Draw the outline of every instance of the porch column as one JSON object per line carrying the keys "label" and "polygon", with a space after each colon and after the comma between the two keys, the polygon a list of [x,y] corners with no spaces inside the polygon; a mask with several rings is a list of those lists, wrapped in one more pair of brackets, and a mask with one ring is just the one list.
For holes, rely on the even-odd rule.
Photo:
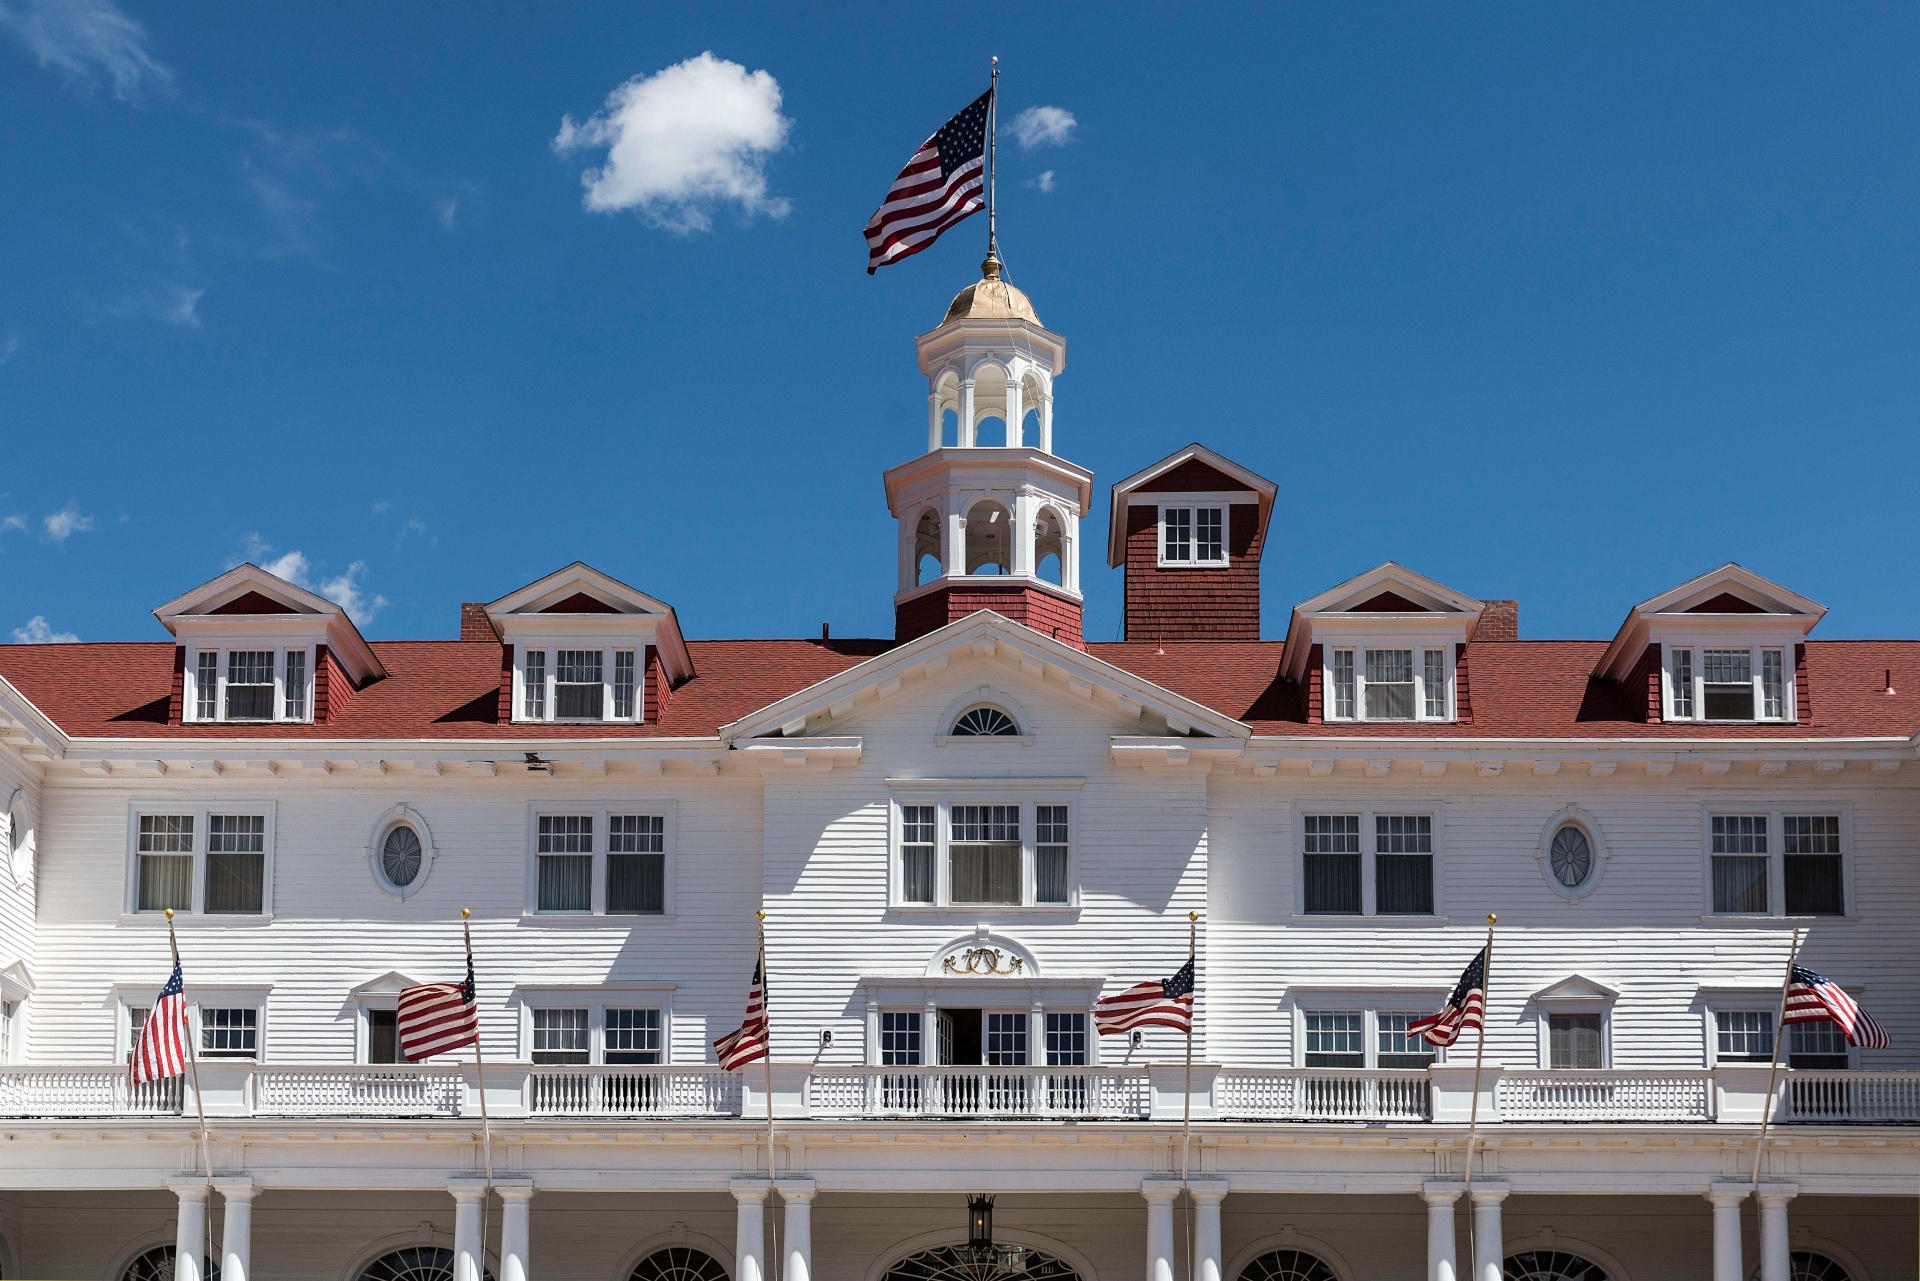
{"label": "porch column", "polygon": [[817,1189],[812,1178],[784,1178],[776,1181],[784,1207],[785,1239],[782,1281],[811,1281],[811,1241],[810,1208]]}
{"label": "porch column", "polygon": [[1509,1190],[1504,1183],[1475,1185],[1472,1191],[1475,1230],[1474,1237],[1474,1264],[1473,1281],[1503,1281],[1504,1241],[1502,1218],[1502,1203]]}
{"label": "porch column", "polygon": [[1751,1190],[1747,1184],[1714,1183],[1706,1195],[1713,1208],[1713,1281],[1746,1281],[1743,1265],[1741,1209]]}
{"label": "porch column", "polygon": [[486,1187],[483,1180],[456,1176],[448,1180],[448,1189],[456,1202],[454,1240],[453,1281],[483,1281],[485,1244],[482,1239],[481,1210]]}
{"label": "porch column", "polygon": [[1758,1190],[1760,1206],[1760,1281],[1790,1281],[1790,1257],[1788,1203],[1797,1193],[1797,1185],[1789,1183],[1761,1183]]}
{"label": "porch column", "polygon": [[215,1187],[221,1192],[223,1204],[223,1223],[220,1272],[223,1281],[249,1281],[251,1276],[250,1255],[251,1211],[252,1201],[257,1191],[250,1176],[215,1179]]}
{"label": "porch column", "polygon": [[1449,1182],[1429,1182],[1424,1185],[1422,1195],[1428,1206],[1428,1281],[1457,1281],[1457,1236],[1455,1220],[1455,1206],[1463,1190],[1463,1185]]}
{"label": "porch column", "polygon": [[181,1179],[169,1181],[169,1185],[178,1197],[175,1268],[175,1281],[204,1281],[204,1265],[207,1253],[208,1186],[204,1179]]}
{"label": "porch column", "polygon": [[1194,1254],[1192,1265],[1192,1281],[1222,1281],[1224,1272],[1221,1221],[1221,1204],[1230,1187],[1227,1179],[1195,1179],[1190,1182],[1189,1190],[1195,1201]]}
{"label": "porch column", "polygon": [[1142,1182],[1142,1193],[1148,1202],[1147,1245],[1145,1281],[1174,1281],[1174,1224],[1173,1207],[1181,1186],[1178,1180],[1147,1178]]}
{"label": "porch column", "polygon": [[530,1200],[535,1191],[531,1180],[517,1182],[496,1183],[495,1187],[503,1202],[500,1260],[500,1281],[530,1281]]}
{"label": "porch column", "polygon": [[772,1187],[771,1180],[736,1177],[730,1181],[730,1189],[737,1201],[735,1281],[766,1281],[764,1215],[765,1202]]}

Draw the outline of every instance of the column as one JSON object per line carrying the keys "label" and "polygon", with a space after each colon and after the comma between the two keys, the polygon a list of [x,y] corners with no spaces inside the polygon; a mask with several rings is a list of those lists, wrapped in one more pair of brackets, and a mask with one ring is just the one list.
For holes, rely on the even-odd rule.
{"label": "column", "polygon": [[503,1202],[501,1229],[500,1272],[499,1281],[530,1281],[530,1200],[535,1190],[530,1179],[516,1182],[496,1182],[495,1187]]}
{"label": "column", "polygon": [[1502,1218],[1502,1203],[1508,1192],[1508,1187],[1503,1183],[1490,1185],[1475,1185],[1472,1192],[1475,1232],[1474,1266],[1473,1281],[1503,1281],[1504,1241]]}
{"label": "column", "polygon": [[928,452],[932,453],[940,449],[942,444],[941,437],[942,417],[939,394],[936,392],[929,395],[928,401],[929,411],[929,439]]}
{"label": "column", "polygon": [[765,1202],[772,1185],[769,1180],[750,1178],[734,1178],[729,1185],[737,1203],[736,1248],[736,1267],[733,1281],[766,1281],[764,1213]]}
{"label": "column", "polygon": [[1714,1183],[1706,1195],[1713,1208],[1713,1281],[1746,1281],[1743,1265],[1741,1208],[1751,1189],[1747,1184]]}
{"label": "column", "polygon": [[1052,440],[1051,400],[1050,387],[1043,390],[1039,405],[1039,450],[1050,455],[1053,451]]}
{"label": "column", "polygon": [[1758,1190],[1760,1206],[1760,1281],[1790,1281],[1790,1257],[1788,1203],[1797,1193],[1797,1185],[1788,1183],[1761,1183]]}
{"label": "column", "polygon": [[812,1178],[783,1178],[776,1181],[784,1207],[784,1248],[782,1281],[811,1281],[811,1241],[810,1208],[817,1188]]}
{"label": "column", "polygon": [[1224,1263],[1222,1249],[1221,1204],[1230,1187],[1227,1179],[1193,1179],[1188,1186],[1195,1202],[1194,1249],[1192,1281],[1223,1281]]}
{"label": "column", "polygon": [[223,1203],[223,1225],[220,1270],[222,1281],[251,1281],[250,1258],[251,1206],[257,1191],[250,1176],[216,1178],[215,1186],[221,1194]]}
{"label": "column", "polygon": [[1463,1189],[1463,1184],[1444,1182],[1429,1182],[1424,1185],[1422,1195],[1428,1206],[1428,1281],[1457,1281],[1457,1236],[1455,1220],[1455,1207]]}
{"label": "column", "polygon": [[[949,576],[961,576],[966,574],[965,516],[963,511],[953,509],[946,516],[945,574]],[[950,495],[948,501],[957,505],[962,501],[957,495]]]}
{"label": "column", "polygon": [[1142,1182],[1142,1193],[1148,1202],[1147,1249],[1145,1281],[1174,1281],[1174,1265],[1175,1243],[1173,1207],[1181,1186],[1178,1180],[1148,1178]]}
{"label": "column", "polygon": [[975,446],[976,441],[974,417],[975,413],[975,381],[970,377],[961,382],[957,419],[957,433],[956,440],[958,446],[970,448]]}
{"label": "column", "polygon": [[448,1180],[448,1188],[456,1203],[454,1245],[453,1281],[482,1281],[484,1274],[484,1243],[482,1239],[481,1211],[485,1188],[484,1180],[457,1176]]}
{"label": "column", "polygon": [[1005,395],[1006,445],[1015,447],[1023,445],[1022,419],[1025,412],[1021,384],[1018,377],[1017,369],[1009,369]]}
{"label": "column", "polygon": [[182,1179],[170,1181],[169,1185],[178,1197],[175,1274],[176,1281],[204,1281],[204,1265],[207,1253],[208,1185],[203,1179]]}
{"label": "column", "polygon": [[1012,526],[1010,530],[1012,541],[1009,569],[1012,574],[1031,577],[1035,572],[1036,560],[1034,544],[1036,501],[1031,494],[1016,494],[1011,515]]}

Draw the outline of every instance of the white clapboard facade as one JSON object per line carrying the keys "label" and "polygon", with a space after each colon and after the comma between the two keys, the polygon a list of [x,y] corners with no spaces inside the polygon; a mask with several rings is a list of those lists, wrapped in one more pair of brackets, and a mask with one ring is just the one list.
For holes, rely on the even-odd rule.
{"label": "white clapboard facade", "polygon": [[[460,640],[366,642],[337,605],[246,565],[158,607],[156,642],[0,647],[0,1278],[360,1281],[911,1281],[931,1278],[1192,1281],[1841,1281],[1914,1277],[1920,1162],[1919,848],[1920,644],[1810,638],[1824,610],[1789,588],[1730,565],[1631,608],[1616,638],[1522,642],[1515,611],[1387,564],[1293,608],[1284,641],[1260,641],[1258,560],[1279,490],[1244,465],[1191,445],[1114,487],[1108,561],[1125,569],[1127,639],[1089,644],[1079,627],[1089,474],[1053,453],[1053,389],[1066,349],[992,263],[919,346],[929,389],[928,451],[887,475],[901,539],[893,640],[689,640],[670,605],[581,564],[461,612]],[[470,910],[483,1050],[407,1064],[395,1051],[399,989],[464,976],[461,909]],[[167,907],[183,960],[199,1083],[130,1084],[126,1058],[169,967]],[[1195,1034],[1098,1035],[1094,1001],[1180,968],[1193,938],[1198,976]],[[1781,983],[1796,938],[1803,961],[1852,993],[1892,1035],[1892,1049],[1852,1048],[1832,1025],[1776,1026]],[[1406,1020],[1437,1009],[1485,938],[1495,913],[1485,1053],[1470,1032],[1443,1054],[1405,1036]],[[763,911],[773,1057],[729,1074],[711,1044],[739,1024],[755,964]]]}

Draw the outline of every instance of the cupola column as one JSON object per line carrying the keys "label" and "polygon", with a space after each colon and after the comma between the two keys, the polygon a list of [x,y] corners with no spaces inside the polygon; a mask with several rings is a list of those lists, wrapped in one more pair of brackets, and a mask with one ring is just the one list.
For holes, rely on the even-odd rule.
{"label": "cupola column", "polygon": [[1019,446],[1023,444],[1022,421],[1024,414],[1021,379],[1017,366],[1009,372],[1005,394],[1005,444],[1009,446]]}
{"label": "cupola column", "polygon": [[1030,576],[1034,574],[1036,561],[1034,549],[1036,499],[1031,494],[1015,494],[1013,501],[1013,515],[1011,573],[1018,576]]}
{"label": "cupola column", "polygon": [[929,421],[928,453],[932,453],[942,447],[942,427],[941,398],[937,390],[928,397]]}
{"label": "cupola column", "polygon": [[975,403],[975,381],[971,376],[961,381],[959,398],[957,445],[963,448],[973,448],[976,444]]}
{"label": "cupola column", "polygon": [[1052,436],[1051,403],[1050,391],[1042,395],[1038,403],[1038,419],[1039,433],[1038,448],[1044,453],[1053,454]]}
{"label": "cupola column", "polygon": [[967,573],[966,558],[965,516],[956,503],[945,517],[947,529],[945,566],[944,571],[946,576],[953,577],[963,576]]}

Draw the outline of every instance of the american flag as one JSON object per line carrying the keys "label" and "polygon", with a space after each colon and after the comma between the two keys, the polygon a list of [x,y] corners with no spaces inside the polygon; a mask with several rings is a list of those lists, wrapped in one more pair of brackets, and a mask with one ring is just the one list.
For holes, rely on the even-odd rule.
{"label": "american flag", "polygon": [[1408,1022],[1408,1037],[1419,1035],[1433,1045],[1444,1047],[1453,1045],[1466,1028],[1484,1029],[1484,1014],[1487,956],[1484,947],[1467,966],[1442,1010],[1430,1016]]}
{"label": "american flag", "polygon": [[139,1041],[130,1064],[131,1081],[135,1085],[182,1075],[187,1071],[187,1014],[181,965],[176,961],[169,979],[161,991],[140,1031]]}
{"label": "american flag", "polygon": [[868,274],[927,248],[947,229],[984,207],[985,159],[988,120],[994,95],[991,89],[947,122],[911,156],[864,230],[870,252]]}
{"label": "american flag", "polygon": [[1799,964],[1792,967],[1782,1024],[1813,1023],[1831,1020],[1840,1027],[1849,1043],[1864,1048],[1886,1049],[1891,1047],[1890,1036],[1844,990],[1827,978]]}
{"label": "american flag", "polygon": [[401,1052],[408,1061],[418,1061],[446,1051],[479,1043],[479,1030],[473,961],[468,955],[466,981],[456,984],[423,984],[405,988],[399,993],[397,1020]]}
{"label": "american flag", "polygon": [[1195,959],[1191,954],[1184,966],[1172,976],[1163,980],[1143,982],[1097,1002],[1094,1009],[1097,1033],[1103,1035],[1125,1032],[1141,1026],[1166,1026],[1182,1032],[1191,1032],[1196,974]]}
{"label": "american flag", "polygon": [[763,953],[754,973],[744,1020],[738,1029],[714,1042],[720,1068],[731,1071],[766,1057],[768,1053],[769,1027],[767,1011]]}

